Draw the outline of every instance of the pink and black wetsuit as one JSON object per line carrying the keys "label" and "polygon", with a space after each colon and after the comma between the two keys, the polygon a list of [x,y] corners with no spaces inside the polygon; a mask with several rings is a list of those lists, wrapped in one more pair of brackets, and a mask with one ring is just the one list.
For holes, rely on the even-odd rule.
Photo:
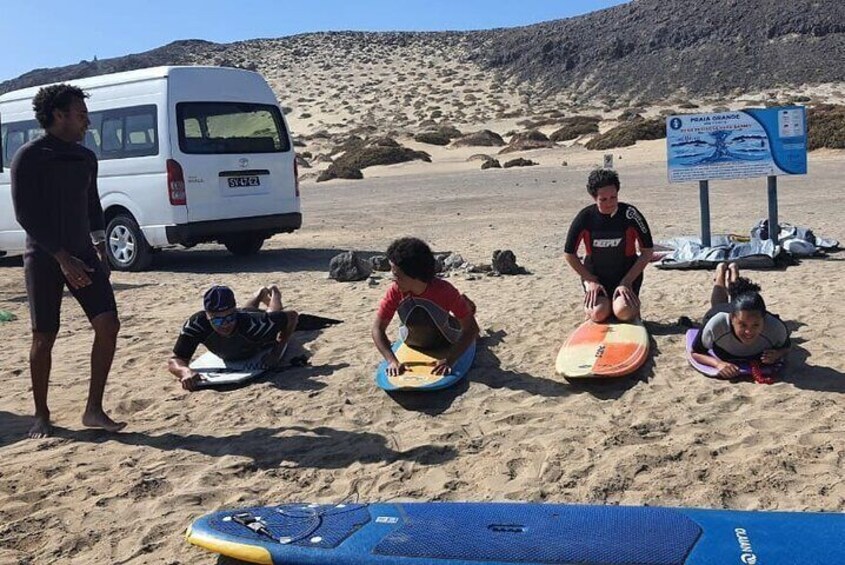
{"label": "pink and black wetsuit", "polygon": [[437,349],[457,342],[461,334],[460,321],[473,314],[464,296],[451,284],[441,279],[433,279],[422,294],[402,293],[397,284],[393,283],[379,304],[377,315],[380,319],[389,322],[398,311],[402,328],[402,339],[410,346],[420,349]]}

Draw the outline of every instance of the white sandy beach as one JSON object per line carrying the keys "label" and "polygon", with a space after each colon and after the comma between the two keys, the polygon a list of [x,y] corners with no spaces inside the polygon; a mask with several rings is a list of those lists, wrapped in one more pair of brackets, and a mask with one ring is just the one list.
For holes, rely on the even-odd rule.
{"label": "white sandy beach", "polygon": [[[18,315],[18,321],[0,324],[2,395],[0,399],[0,563],[207,564],[215,557],[183,542],[184,528],[197,516],[222,508],[290,501],[487,500],[694,506],[711,508],[843,511],[845,507],[845,343],[845,304],[842,297],[845,256],[841,253],[781,270],[745,272],[761,285],[769,307],[789,323],[796,346],[783,380],[771,386],[710,380],[693,371],[685,362],[680,316],[700,317],[708,305],[712,272],[647,270],[641,299],[653,342],[653,356],[639,377],[600,383],[569,383],[554,375],[555,352],[583,317],[577,280],[562,261],[563,240],[570,221],[590,201],[584,187],[587,174],[603,155],[574,147],[516,154],[538,160],[540,167],[481,171],[465,158],[484,149],[454,150],[425,146],[435,161],[365,169],[365,180],[302,184],[303,230],[273,238],[256,258],[235,258],[218,246],[161,252],[150,272],[114,274],[122,328],[106,398],[106,409],[129,425],[118,435],[83,429],[80,419],[88,387],[88,357],[93,336],[81,311],[68,295],[55,351],[50,400],[57,435],[45,440],[24,440],[32,408],[28,371],[29,325],[22,266],[6,259],[0,267],[0,307]],[[345,249],[383,252],[393,238],[404,235],[424,237],[436,251],[455,251],[473,263],[489,262],[493,250],[511,248],[530,276],[450,280],[477,303],[482,339],[469,383],[440,394],[399,402],[374,387],[373,375],[379,356],[368,334],[377,303],[389,284],[340,283],[327,279],[329,259]],[[164,367],[182,322],[201,306],[201,293],[212,283],[230,284],[242,300],[262,285],[279,284],[287,307],[345,320],[321,333],[297,336],[313,355],[310,368],[293,368],[236,390],[186,393]],[[698,234],[698,186],[667,184],[664,140],[612,152],[623,183],[620,200],[635,204],[646,216],[657,239]],[[807,176],[780,179],[780,220],[813,227],[817,234],[844,240],[845,211],[837,194],[845,169],[842,152],[815,152]],[[746,232],[766,214],[765,179],[715,183],[710,190],[713,232]]]}

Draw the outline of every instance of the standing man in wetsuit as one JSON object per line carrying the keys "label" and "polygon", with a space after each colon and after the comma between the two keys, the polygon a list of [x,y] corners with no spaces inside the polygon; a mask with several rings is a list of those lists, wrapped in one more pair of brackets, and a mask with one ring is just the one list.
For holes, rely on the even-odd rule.
{"label": "standing man in wetsuit", "polygon": [[[620,182],[616,172],[608,169],[598,169],[591,172],[588,179],[587,190],[596,203],[581,210],[570,226],[565,245],[565,261],[580,275],[585,292],[585,314],[595,322],[603,322],[613,315],[620,321],[632,321],[640,318],[640,301],[638,296],[643,276],[643,271],[653,255],[653,245],[652,236],[645,218],[635,207],[618,201]],[[584,262],[580,261],[576,253],[582,241],[586,250]]]}
{"label": "standing man in wetsuit", "polygon": [[91,378],[87,404],[81,420],[85,426],[117,431],[126,425],[112,420],[104,411],[102,405],[104,390],[115,352],[119,323],[105,247],[104,220],[97,187],[98,164],[94,153],[80,144],[89,126],[85,92],[64,83],[39,89],[33,100],[33,109],[46,134],[26,144],[16,153],[11,166],[11,189],[16,218],[27,234],[24,268],[31,318],[33,338],[30,356],[30,366],[35,408],[35,422],[29,432],[31,438],[45,437],[51,434],[50,415],[47,399],[53,347],[59,327],[62,297],[65,285],[83,309],[96,332],[91,357]]}

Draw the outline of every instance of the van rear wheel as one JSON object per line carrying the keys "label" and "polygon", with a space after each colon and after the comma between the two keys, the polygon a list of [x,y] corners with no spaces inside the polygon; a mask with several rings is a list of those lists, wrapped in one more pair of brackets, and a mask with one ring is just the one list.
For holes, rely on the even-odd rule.
{"label": "van rear wheel", "polygon": [[128,215],[121,214],[114,217],[108,224],[106,231],[106,247],[109,260],[114,270],[131,271],[141,271],[146,269],[152,261],[152,250],[146,240],[143,233],[134,218]]}
{"label": "van rear wheel", "polygon": [[238,234],[227,238],[221,241],[230,253],[235,255],[244,256],[256,254],[261,248],[266,238],[263,234]]}

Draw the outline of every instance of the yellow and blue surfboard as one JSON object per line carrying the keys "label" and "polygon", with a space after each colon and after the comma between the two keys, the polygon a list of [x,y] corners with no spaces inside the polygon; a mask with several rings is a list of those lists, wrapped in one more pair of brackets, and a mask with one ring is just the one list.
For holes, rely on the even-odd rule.
{"label": "yellow and blue surfboard", "polygon": [[845,513],[757,512],[676,508],[513,503],[441,503],[340,504],[336,505],[292,504],[221,511],[199,518],[187,530],[187,542],[239,561],[269,565],[341,564],[346,565],[554,565],[592,564],[597,565],[812,565],[845,563]]}
{"label": "yellow and blue surfboard", "polygon": [[432,371],[437,360],[447,356],[448,348],[437,350],[420,350],[412,348],[402,341],[397,341],[392,348],[398,360],[405,365],[406,370],[402,375],[392,376],[387,374],[388,363],[383,360],[379,365],[375,376],[377,387],[387,391],[428,391],[446,388],[456,384],[466,376],[473,362],[476,351],[476,342],[472,343],[452,367],[450,373],[446,375],[435,375]]}

